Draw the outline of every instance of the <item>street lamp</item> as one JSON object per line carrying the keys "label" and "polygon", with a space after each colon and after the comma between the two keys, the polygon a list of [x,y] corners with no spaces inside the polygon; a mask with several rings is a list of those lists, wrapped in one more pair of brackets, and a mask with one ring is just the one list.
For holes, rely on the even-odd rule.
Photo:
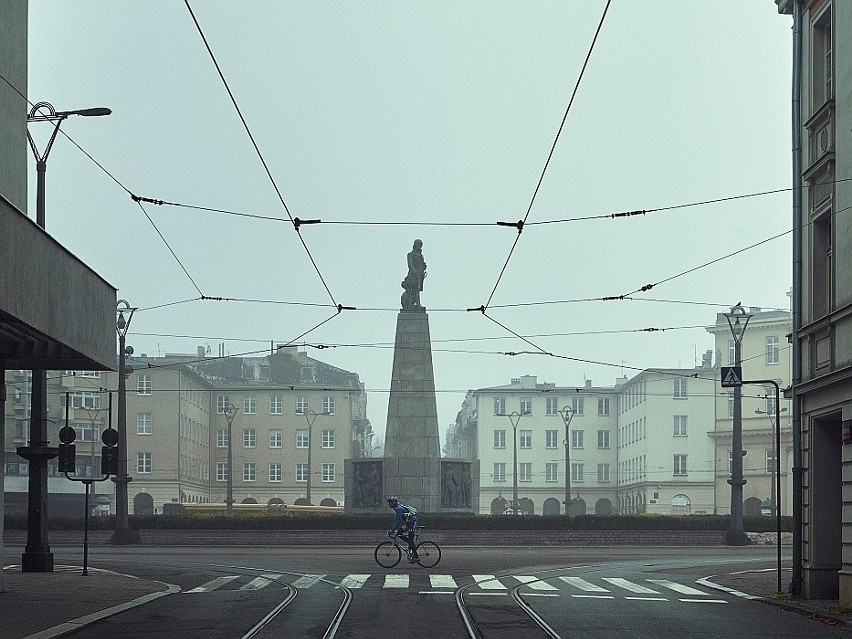
{"label": "street lamp", "polygon": [[[22,572],[53,572],[53,557],[48,544],[47,507],[47,470],[48,460],[57,456],[56,449],[48,448],[47,427],[47,370],[33,370],[31,386],[31,410],[28,446],[18,450],[18,454],[29,460],[27,544],[22,555]],[[28,113],[27,122],[49,121],[54,123],[54,129],[44,153],[40,153],[28,129],[27,136],[36,160],[37,175],[36,222],[41,228],[45,228],[45,182],[47,158],[62,121],[71,115],[95,116],[110,114],[109,109],[100,108],[58,112],[48,102],[38,102]]]}
{"label": "street lamp", "polygon": [[118,387],[118,413],[117,417],[118,427],[118,474],[112,478],[116,488],[116,509],[115,528],[112,538],[112,543],[118,545],[125,545],[133,543],[129,522],[128,483],[133,480],[128,474],[127,428],[126,409],[126,379],[132,372],[132,368],[126,365],[126,357],[133,354],[133,348],[126,345],[125,339],[135,310],[126,300],[118,300],[116,310],[118,317],[116,323],[116,330],[119,340]]}
{"label": "street lamp", "polygon": [[[780,497],[776,490],[776,483],[780,484],[778,466],[780,466],[780,459],[778,459],[780,453],[777,442],[773,441],[773,456],[776,461],[773,465],[772,472],[773,478],[771,484],[771,495],[770,497],[772,514],[774,515],[778,512]],[[780,425],[775,423],[775,412],[784,412],[788,410],[785,406],[776,411],[770,412],[757,409],[754,412],[759,415],[768,415],[772,424],[773,422],[773,433],[780,433]]]}
{"label": "street lamp", "polygon": [[565,450],[565,491],[564,506],[566,515],[570,515],[571,493],[571,478],[570,455],[570,432],[569,427],[574,414],[573,407],[566,405],[558,412],[562,418],[565,426],[565,438],[563,442]]}
{"label": "street lamp", "polygon": [[[740,386],[734,386],[734,398],[732,432],[732,453],[731,476],[728,482],[731,486],[730,527],[728,533],[728,545],[746,545],[746,538],[743,522],[743,487],[746,481],[743,477],[742,422],[742,391]],[[740,367],[742,359],[741,347],[743,335],[752,316],[738,303],[725,316],[730,328],[733,337],[735,349],[734,358],[734,366]]]}
{"label": "street lamp", "polygon": [[517,426],[523,414],[517,412],[513,412],[507,416],[512,424],[513,432],[513,515],[518,515],[518,485],[517,436]]}
{"label": "street lamp", "polygon": [[234,501],[233,496],[233,483],[232,454],[233,450],[232,439],[232,424],[237,412],[236,406],[229,402],[224,406],[224,412],[228,426],[227,468],[227,492],[225,501],[227,514],[232,514]]}
{"label": "street lamp", "polygon": [[317,417],[331,415],[327,412],[317,413],[311,409],[303,413],[308,424],[308,440],[307,463],[307,468],[306,499],[309,505],[313,505],[311,497],[312,473],[312,427]]}

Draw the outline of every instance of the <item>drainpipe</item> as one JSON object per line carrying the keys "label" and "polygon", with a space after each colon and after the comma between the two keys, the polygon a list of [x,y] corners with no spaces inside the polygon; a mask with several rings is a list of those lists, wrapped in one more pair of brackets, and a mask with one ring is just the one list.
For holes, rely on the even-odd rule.
{"label": "drainpipe", "polygon": [[793,341],[791,382],[792,386],[793,488],[793,525],[792,580],[790,586],[790,594],[802,596],[802,580],[803,475],[801,441],[801,403],[796,389],[801,382],[801,370],[799,336],[801,316],[802,250],[801,244],[802,208],[801,90],[802,68],[802,0],[792,0],[793,22],[792,117],[792,176],[793,180],[792,237],[793,261],[792,337]]}

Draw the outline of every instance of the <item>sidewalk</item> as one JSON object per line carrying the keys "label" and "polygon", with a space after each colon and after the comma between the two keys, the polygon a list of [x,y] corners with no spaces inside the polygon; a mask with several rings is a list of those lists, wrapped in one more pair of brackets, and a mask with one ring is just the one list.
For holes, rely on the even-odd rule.
{"label": "sidewalk", "polygon": [[4,572],[4,592],[0,592],[0,637],[7,639],[44,639],[60,636],[101,619],[177,591],[177,587],[108,571],[89,568],[86,576],[82,576],[82,567],[57,565],[52,573],[23,573],[19,566],[7,566]]}
{"label": "sidewalk", "polygon": [[[86,577],[79,566],[59,566],[51,573],[22,573],[19,566],[8,566],[4,572],[5,591],[0,594],[0,636],[4,639],[44,639],[60,636],[101,619],[177,591],[178,587],[103,570],[91,569]],[[713,575],[699,582],[701,586],[725,592],[732,595],[754,600],[756,605],[765,604],[800,613],[814,619],[844,627],[848,621],[852,625],[852,612],[844,612],[838,601],[822,600],[800,601],[777,596],[777,571],[772,569]],[[785,590],[790,584],[790,571],[785,569],[782,573],[782,586]]]}

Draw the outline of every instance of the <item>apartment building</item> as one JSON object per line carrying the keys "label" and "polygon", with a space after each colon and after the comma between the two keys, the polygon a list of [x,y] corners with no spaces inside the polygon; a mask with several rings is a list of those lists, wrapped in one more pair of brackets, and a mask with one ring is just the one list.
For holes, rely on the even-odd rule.
{"label": "apartment building", "polygon": [[852,55],[852,13],[844,0],[775,0],[779,13],[793,15],[793,54],[792,121],[793,139],[793,331],[792,404],[794,441],[801,443],[793,461],[799,478],[794,488],[801,498],[800,520],[794,531],[793,584],[795,593],[811,598],[839,598],[844,605],[852,605],[852,511],[848,495],[852,493],[852,327],[852,232]]}

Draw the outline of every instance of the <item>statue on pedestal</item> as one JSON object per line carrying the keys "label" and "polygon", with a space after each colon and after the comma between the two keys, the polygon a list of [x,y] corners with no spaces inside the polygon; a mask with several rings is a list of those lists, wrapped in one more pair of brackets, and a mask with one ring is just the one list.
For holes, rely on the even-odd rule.
{"label": "statue on pedestal", "polygon": [[413,249],[407,254],[408,273],[400,285],[406,290],[402,295],[401,300],[402,309],[406,310],[417,310],[425,308],[420,303],[420,293],[423,289],[423,283],[426,276],[426,264],[422,254],[422,241],[418,238],[413,245]]}

